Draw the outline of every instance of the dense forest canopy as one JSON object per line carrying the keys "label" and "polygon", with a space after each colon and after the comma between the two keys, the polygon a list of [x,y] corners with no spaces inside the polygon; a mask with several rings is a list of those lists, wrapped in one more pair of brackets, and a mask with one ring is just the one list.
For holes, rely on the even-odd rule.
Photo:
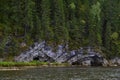
{"label": "dense forest canopy", "polygon": [[[45,40],[48,44],[52,45],[65,44],[69,44],[69,49],[77,49],[81,47],[88,46],[90,46],[98,48],[100,47],[108,57],[113,56],[120,56],[120,0],[0,0],[0,56],[8,55],[9,56],[14,56],[18,54],[35,42],[41,41]],[[20,46],[23,42],[27,44],[24,48]]]}

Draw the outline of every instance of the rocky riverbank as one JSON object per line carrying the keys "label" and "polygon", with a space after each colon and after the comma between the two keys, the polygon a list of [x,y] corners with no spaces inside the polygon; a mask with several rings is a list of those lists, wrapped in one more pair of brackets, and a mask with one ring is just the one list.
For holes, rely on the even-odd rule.
{"label": "rocky riverbank", "polygon": [[67,63],[71,65],[89,66],[120,66],[120,58],[117,57],[113,59],[109,60],[108,60],[102,55],[103,54],[94,50],[96,49],[89,47],[83,47],[85,48],[81,47],[80,49],[76,50],[69,51],[68,49],[68,45],[58,45],[57,49],[55,51],[54,48],[48,45],[47,44],[44,40],[43,42],[39,43],[37,42],[33,44],[35,45],[33,45],[26,51],[20,54],[20,55],[15,57],[15,62],[27,62],[36,61],[43,62],[54,63],[52,62],[59,63]]}

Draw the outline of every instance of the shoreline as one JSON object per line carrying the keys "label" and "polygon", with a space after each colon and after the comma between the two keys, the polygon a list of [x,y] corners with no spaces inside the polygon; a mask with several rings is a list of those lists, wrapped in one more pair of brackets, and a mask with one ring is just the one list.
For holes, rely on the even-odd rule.
{"label": "shoreline", "polygon": [[61,65],[62,66],[58,65],[60,66],[53,65],[49,66],[50,65],[43,65],[39,66],[22,66],[18,67],[14,66],[10,67],[1,67],[0,65],[0,71],[13,71],[24,70],[38,68],[60,68],[69,67],[67,68],[71,67],[76,68],[74,67],[79,68],[87,68],[85,69],[90,68],[120,68],[120,66],[87,66],[75,65],[71,65],[67,66]]}
{"label": "shoreline", "polygon": [[40,66],[28,66],[16,67],[0,67],[0,71],[9,71],[20,70],[24,70],[36,68],[52,68],[65,67],[73,67],[71,66],[51,66],[44,65]]}
{"label": "shoreline", "polygon": [[112,64],[109,63],[108,65],[98,66],[92,66],[88,65],[90,66],[86,65],[74,65],[67,63],[59,63],[53,62],[55,63],[42,62],[38,62],[35,61],[31,62],[0,62],[0,71],[5,71],[18,70],[23,70],[35,68],[47,68],[54,67],[52,68],[63,67],[82,67],[80,68],[84,67],[87,68],[91,67],[95,68],[93,67],[103,67],[107,68],[112,67],[120,67],[120,65]]}
{"label": "shoreline", "polygon": [[34,68],[43,68],[56,67],[71,67],[72,65],[65,63],[48,63],[38,62],[40,63],[34,62],[21,62],[23,63],[19,62],[18,63],[14,62],[0,62],[0,71],[4,71],[15,70],[24,70]]}

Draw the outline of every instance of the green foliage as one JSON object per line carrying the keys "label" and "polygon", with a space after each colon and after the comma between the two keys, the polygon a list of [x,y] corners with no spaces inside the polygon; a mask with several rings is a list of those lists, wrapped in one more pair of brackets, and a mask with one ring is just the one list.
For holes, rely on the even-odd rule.
{"label": "green foliage", "polygon": [[53,66],[59,66],[57,67],[62,66],[68,66],[70,65],[66,63],[62,63],[62,64],[54,62],[55,63],[42,62],[37,61],[27,62],[12,62],[8,61],[10,62],[0,62],[0,67],[18,67],[31,66],[42,66],[40,67],[44,66],[48,67],[47,66],[55,67]]}
{"label": "green foliage", "polygon": [[100,20],[100,16],[101,10],[100,6],[101,6],[100,2],[98,2],[93,5],[92,6],[91,13],[93,16],[95,20],[95,18],[96,16],[98,20]]}
{"label": "green foliage", "polygon": [[101,6],[100,2],[96,1],[98,2],[96,2],[91,6],[90,13],[89,22],[90,20],[89,27],[89,41],[90,39],[89,44],[92,46],[100,46],[102,41],[101,36],[101,31],[102,33],[101,29],[101,25],[100,27],[101,24],[100,21],[101,23],[100,19],[101,21],[100,16],[101,10],[100,6]]}
{"label": "green foliage", "polygon": [[54,35],[54,41],[58,44],[65,42],[65,39],[67,42],[68,38],[68,32],[65,25],[65,18],[64,9],[63,0],[56,0],[58,1],[54,0],[53,1],[54,7],[52,13],[53,15],[54,13],[53,18],[53,24],[51,26],[53,27]]}
{"label": "green foliage", "polygon": [[114,32],[111,36],[111,37],[113,40],[117,40],[119,36],[120,35],[116,32]]}
{"label": "green foliage", "polygon": [[42,28],[40,29],[44,30],[42,32],[43,37],[42,35],[43,39],[43,40],[50,41],[54,40],[53,39],[53,31],[51,27],[50,26],[50,1],[48,0],[42,0],[41,3],[41,14],[42,12],[41,19],[41,24]]}
{"label": "green foliage", "polygon": [[[108,55],[120,55],[120,26],[120,1],[118,0],[112,1],[114,0],[97,0],[99,1],[93,0],[94,1],[86,0],[16,0],[0,0],[0,55],[3,56],[7,53],[10,54],[7,56],[14,56],[18,54],[24,49],[20,48],[20,46],[22,42],[26,43],[26,47],[25,49],[35,42],[37,41],[41,41],[45,40],[46,42],[56,44],[55,46],[58,44],[63,44],[68,43],[71,50],[72,49],[77,49],[84,46],[103,47],[105,48],[107,56]],[[8,43],[9,40],[9,45]]]}
{"label": "green foliage", "polygon": [[74,3],[72,2],[70,5],[71,10],[72,9],[76,9],[74,8],[76,7]]}

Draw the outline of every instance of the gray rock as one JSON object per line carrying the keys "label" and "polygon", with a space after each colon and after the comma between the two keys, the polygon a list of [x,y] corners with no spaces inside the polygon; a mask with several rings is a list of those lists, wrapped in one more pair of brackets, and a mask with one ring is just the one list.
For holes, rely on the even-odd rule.
{"label": "gray rock", "polygon": [[86,61],[82,61],[82,66],[91,66],[91,60],[84,60]]}
{"label": "gray rock", "polygon": [[4,61],[4,59],[2,58],[0,58],[0,62]]}
{"label": "gray rock", "polygon": [[120,57],[117,61],[118,66],[120,66]]}
{"label": "gray rock", "polygon": [[103,60],[103,64],[101,64],[105,67],[109,66],[109,64],[108,60],[104,58]]}
{"label": "gray rock", "polygon": [[18,62],[29,62],[35,60],[41,61],[44,62],[55,62],[62,63],[66,62],[70,64],[85,65],[83,66],[97,65],[105,62],[104,60],[103,62],[102,56],[99,54],[95,52],[94,51],[94,50],[89,47],[87,51],[87,54],[84,54],[85,51],[86,53],[86,48],[84,49],[85,48],[81,48],[77,50],[68,51],[68,45],[58,45],[58,47],[56,51],[52,51],[55,50],[50,46],[47,45],[45,41],[44,41],[40,43],[37,42],[29,48],[30,49],[20,54],[19,56],[15,57],[15,61]]}
{"label": "gray rock", "polygon": [[120,58],[116,57],[110,60],[110,66],[120,66]]}

